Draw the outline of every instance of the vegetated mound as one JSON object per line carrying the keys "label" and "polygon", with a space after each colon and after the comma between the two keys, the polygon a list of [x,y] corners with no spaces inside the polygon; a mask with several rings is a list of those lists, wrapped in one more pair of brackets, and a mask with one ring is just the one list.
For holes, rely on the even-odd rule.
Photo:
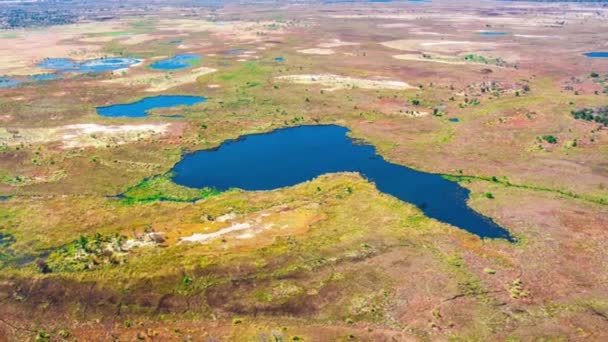
{"label": "vegetated mound", "polygon": [[590,121],[593,121],[601,124],[604,126],[608,127],[608,106],[603,106],[594,109],[588,108],[578,109],[580,110],[574,110],[571,112],[575,119]]}

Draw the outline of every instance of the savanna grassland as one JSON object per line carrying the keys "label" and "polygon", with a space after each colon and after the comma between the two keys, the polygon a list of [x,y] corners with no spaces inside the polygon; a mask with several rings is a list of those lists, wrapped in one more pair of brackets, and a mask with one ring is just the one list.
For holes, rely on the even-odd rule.
{"label": "savanna grassland", "polygon": [[[61,25],[0,30],[0,77],[22,82],[0,90],[0,341],[133,341],[436,341],[555,341],[608,339],[608,126],[604,121],[608,99],[608,58],[587,58],[583,53],[608,50],[608,9],[597,3],[546,3],[435,0],[431,2],[341,3],[229,3],[215,7],[149,4],[135,12],[110,6],[105,20],[86,17]],[[184,154],[216,147],[227,140],[286,127],[334,123],[349,128],[352,137],[373,145],[386,160],[418,170],[440,174],[470,190],[469,206],[507,229],[515,240],[483,239],[460,228],[426,217],[418,207],[382,193],[358,173],[327,174],[295,186],[269,191],[194,189],[173,183],[170,171]],[[37,65],[48,57],[76,60],[130,56],[141,61],[127,68],[99,73],[64,72],[59,79],[31,82],[28,77],[52,72]],[[208,98],[204,103],[153,110],[140,118],[98,116],[96,107],[128,103],[158,95],[193,95]],[[153,63],[184,52],[202,57],[187,68],[169,71],[150,68]]]}

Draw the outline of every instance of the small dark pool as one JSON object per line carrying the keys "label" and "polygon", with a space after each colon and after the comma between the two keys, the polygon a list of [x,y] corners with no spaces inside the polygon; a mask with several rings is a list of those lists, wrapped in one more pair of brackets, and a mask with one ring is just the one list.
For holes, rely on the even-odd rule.
{"label": "small dark pool", "polygon": [[220,190],[235,188],[252,191],[259,190],[269,190],[290,186],[310,180],[320,175],[338,172],[358,172],[374,183],[379,190],[417,206],[428,216],[464,229],[483,238],[504,238],[512,241],[509,232],[467,206],[469,191],[458,184],[447,180],[440,175],[421,172],[388,162],[376,153],[375,148],[369,145],[359,144],[347,137],[348,129],[333,125],[325,126],[305,126],[281,129],[267,134],[249,135],[233,141],[226,142],[216,149],[201,151],[187,155],[173,168],[174,175],[173,179],[177,184],[197,188],[211,187]]}
{"label": "small dark pool", "polygon": [[161,96],[150,97],[128,104],[119,104],[101,107],[97,107],[97,113],[102,116],[109,117],[148,117],[148,111],[159,108],[167,108],[179,106],[190,106],[207,101],[205,97],[174,95],[159,95]]}

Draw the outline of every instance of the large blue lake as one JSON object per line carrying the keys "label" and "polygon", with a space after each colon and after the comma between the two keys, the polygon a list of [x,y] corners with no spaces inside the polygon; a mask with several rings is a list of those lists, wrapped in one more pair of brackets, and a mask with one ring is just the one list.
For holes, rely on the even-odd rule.
{"label": "large blue lake", "polygon": [[604,52],[592,52],[584,53],[584,55],[590,58],[608,58],[608,51]]}
{"label": "large blue lake", "polygon": [[194,54],[180,54],[168,59],[158,61],[151,64],[149,68],[160,70],[176,70],[191,67],[197,63],[202,58],[198,55]]}
{"label": "large blue lake", "polygon": [[307,181],[324,174],[347,171],[360,173],[375,184],[380,191],[394,196],[405,202],[414,204],[428,216],[464,229],[483,238],[504,238],[512,240],[509,233],[491,220],[474,211],[466,205],[470,192],[458,184],[447,180],[440,175],[421,172],[385,161],[381,156],[377,155],[374,147],[357,143],[347,136],[348,130],[343,127],[332,125],[325,126],[304,126],[293,128],[280,129],[271,133],[245,136],[237,140],[225,142],[218,149],[199,151],[185,156],[173,169],[175,182],[182,185],[196,188],[211,187],[220,190],[235,188],[252,191],[259,190],[269,190],[290,186]]}
{"label": "large blue lake", "polygon": [[205,97],[176,95],[159,95],[161,96],[149,97],[132,103],[124,104],[119,104],[101,107],[97,107],[97,113],[102,116],[109,117],[147,117],[150,110],[161,108],[167,108],[179,106],[190,106],[207,101]]}

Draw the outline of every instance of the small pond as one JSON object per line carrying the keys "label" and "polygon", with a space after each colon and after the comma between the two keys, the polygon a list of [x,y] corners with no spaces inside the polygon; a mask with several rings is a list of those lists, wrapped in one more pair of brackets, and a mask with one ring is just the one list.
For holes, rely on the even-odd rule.
{"label": "small pond", "polygon": [[200,61],[201,57],[195,54],[179,54],[171,58],[158,61],[155,62],[150,65],[150,68],[158,70],[176,70],[188,68],[193,66]]}
{"label": "small pond", "polygon": [[78,62],[67,58],[48,58],[39,63],[37,66],[42,68],[56,70],[60,72],[96,73],[110,71],[127,68],[141,62],[139,59],[122,57],[106,58],[94,59],[82,62]]}
{"label": "small pond", "polygon": [[0,88],[10,88],[15,87],[21,84],[22,83],[20,80],[12,78],[1,76],[0,77]]}
{"label": "small pond", "polygon": [[97,113],[102,116],[109,117],[147,117],[150,110],[161,108],[167,108],[179,106],[190,106],[207,101],[205,97],[176,95],[159,95],[161,96],[149,97],[132,103],[124,104],[119,104],[101,107],[97,107]]}
{"label": "small pond", "polygon": [[220,190],[235,188],[252,191],[259,190],[270,190],[295,185],[312,179],[323,174],[339,172],[358,172],[374,183],[379,190],[417,206],[428,216],[464,229],[483,238],[504,238],[512,240],[508,231],[500,227],[490,219],[476,212],[466,205],[470,192],[458,184],[447,180],[440,175],[422,172],[388,162],[376,154],[375,147],[355,142],[347,136],[348,130],[342,126],[329,125],[325,126],[305,126],[281,129],[265,134],[249,135],[233,141],[226,142],[216,149],[200,151],[186,155],[173,169],[173,179],[177,184],[197,188],[211,187]]}
{"label": "small pond", "polygon": [[508,35],[508,32],[500,31],[481,31],[479,32],[476,33],[483,36],[504,36]]}
{"label": "small pond", "polygon": [[585,56],[591,58],[608,58],[608,51],[603,51],[605,52],[590,52],[584,53]]}

